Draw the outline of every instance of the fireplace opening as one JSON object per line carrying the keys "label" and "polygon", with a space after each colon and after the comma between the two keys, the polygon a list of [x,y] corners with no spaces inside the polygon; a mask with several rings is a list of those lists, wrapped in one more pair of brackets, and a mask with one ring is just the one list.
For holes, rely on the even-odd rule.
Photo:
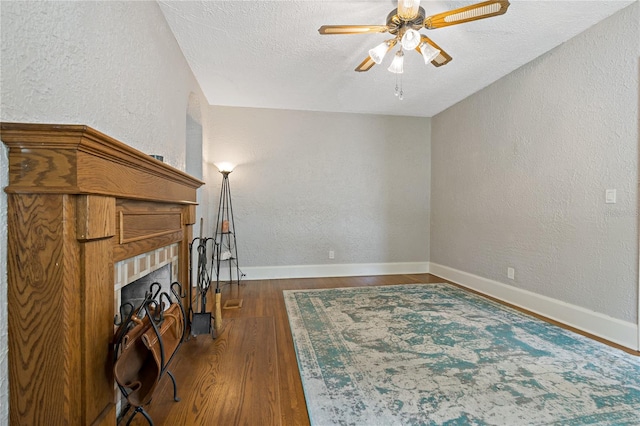
{"label": "fireplace opening", "polygon": [[[157,282],[161,287],[160,293],[165,292],[175,301],[175,297],[171,291],[171,284],[178,281],[179,271],[179,244],[175,243],[114,263],[114,305],[115,311],[114,332],[123,319],[120,314],[120,307],[128,302],[136,309],[141,305],[152,284]],[[117,421],[121,420],[128,412],[128,401],[122,395],[114,379],[114,399],[116,406],[115,412]],[[122,313],[126,316],[128,310]]]}
{"label": "fireplace opening", "polygon": [[144,300],[146,295],[150,290],[152,284],[157,282],[160,286],[160,292],[165,292],[170,296],[172,300],[176,301],[175,298],[171,292],[170,286],[172,282],[171,277],[171,265],[170,263],[128,284],[121,289],[121,304],[123,305],[129,302],[134,308],[134,310],[138,309]]}
{"label": "fireplace opening", "polygon": [[114,308],[116,315],[116,324],[120,321],[119,314],[120,306],[127,302],[131,302],[135,307],[139,306],[144,298],[145,293],[153,282],[161,283],[162,290],[173,297],[169,286],[178,279],[179,244],[172,244],[131,258],[120,261],[115,264],[114,301]]}
{"label": "fireplace opening", "polygon": [[[166,293],[174,303],[177,300],[171,291],[172,277],[172,264],[168,263],[127,284],[120,289],[120,300],[121,306],[125,306],[129,304],[133,307],[133,311],[137,311],[149,295],[152,290],[159,295],[154,298],[160,307],[162,302],[165,303],[166,299],[161,298],[159,294]],[[116,415],[117,423],[119,423],[127,416],[131,415],[131,408],[128,403],[126,398],[119,390],[116,385]],[[120,321],[124,321],[128,314],[128,308],[120,312],[118,316],[124,316],[125,318],[119,318]],[[147,314],[143,308],[138,314],[141,319]],[[164,308],[165,310],[169,308],[168,303]]]}

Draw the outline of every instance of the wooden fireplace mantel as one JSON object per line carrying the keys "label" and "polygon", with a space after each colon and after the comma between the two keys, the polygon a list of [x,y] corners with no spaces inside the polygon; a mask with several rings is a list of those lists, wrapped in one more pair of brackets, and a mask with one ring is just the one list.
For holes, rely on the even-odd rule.
{"label": "wooden fireplace mantel", "polygon": [[9,185],[4,189],[7,194],[8,250],[8,291],[10,424],[115,424],[114,389],[111,346],[114,312],[114,262],[179,242],[179,278],[184,287],[188,282],[188,248],[195,219],[196,190],[204,183],[190,176],[87,126],[42,124],[0,123],[0,137],[9,149]]}
{"label": "wooden fireplace mantel", "polygon": [[81,125],[64,125],[1,123],[2,141],[9,147],[11,156],[9,166],[10,184],[6,191],[13,193],[45,193],[98,194],[133,199],[196,204],[195,190],[204,183],[87,126]]}

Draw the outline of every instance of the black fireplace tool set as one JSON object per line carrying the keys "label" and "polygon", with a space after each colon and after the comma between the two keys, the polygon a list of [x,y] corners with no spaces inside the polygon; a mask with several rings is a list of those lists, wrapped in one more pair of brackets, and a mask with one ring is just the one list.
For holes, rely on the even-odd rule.
{"label": "black fireplace tool set", "polygon": [[[214,238],[201,237],[197,237],[189,244],[189,252],[190,254],[189,265],[191,284],[189,287],[189,299],[191,303],[190,310],[190,323],[191,335],[195,336],[205,334],[214,333],[211,326],[212,318],[212,313],[207,310],[207,294],[212,282],[212,273],[214,269],[213,256],[211,256],[211,267],[207,270],[208,254],[208,245],[212,245],[214,253],[216,244]],[[193,264],[196,259],[196,270],[194,278]],[[194,257],[193,253],[194,247],[197,252],[197,257]],[[220,293],[218,284],[216,287],[216,294]],[[195,297],[193,293],[194,286],[196,290]]]}
{"label": "black fireplace tool set", "polygon": [[[231,217],[231,224],[224,213],[220,212],[218,214],[223,220],[217,223],[215,237],[196,237],[189,245],[189,275],[190,279],[189,292],[190,307],[189,312],[190,329],[192,337],[203,334],[211,334],[213,338],[216,333],[220,333],[222,326],[221,283],[222,262],[228,262],[229,280],[226,284],[240,283],[240,279],[244,276],[237,263],[237,251],[235,243],[235,234],[233,228],[233,221]],[[215,273],[215,284],[214,314],[207,310],[207,295],[213,282]],[[221,207],[226,206],[228,202],[221,200]],[[192,270],[195,262],[196,270]],[[201,219],[201,233],[203,228]],[[192,293],[195,287],[195,295]],[[213,321],[214,327],[210,327]]]}

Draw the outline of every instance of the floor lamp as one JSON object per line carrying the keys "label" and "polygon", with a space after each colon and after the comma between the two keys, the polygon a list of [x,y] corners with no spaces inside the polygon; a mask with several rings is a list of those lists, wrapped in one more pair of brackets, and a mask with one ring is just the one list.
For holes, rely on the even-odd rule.
{"label": "floor lamp", "polygon": [[[235,227],[229,180],[229,175],[233,170],[234,166],[227,163],[216,164],[223,177],[218,208],[218,218],[216,222],[215,243],[216,286],[215,295],[215,306],[214,327],[218,333],[222,325],[221,309],[221,273],[228,268],[229,280],[228,285],[239,284],[242,274],[239,268],[237,252]],[[241,307],[242,301],[235,301],[235,307]]]}

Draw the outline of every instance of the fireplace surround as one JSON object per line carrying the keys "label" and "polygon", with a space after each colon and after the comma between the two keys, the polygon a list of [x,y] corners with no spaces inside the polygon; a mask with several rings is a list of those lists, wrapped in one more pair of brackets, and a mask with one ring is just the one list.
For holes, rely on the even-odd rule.
{"label": "fireplace surround", "polygon": [[192,177],[87,126],[41,124],[1,123],[0,137],[9,149],[9,185],[5,190],[7,194],[9,364],[10,424],[82,424],[115,425],[114,389],[111,341],[113,336],[115,264],[168,247],[177,247],[177,278],[185,287],[188,282],[188,247],[195,221],[196,190],[204,183]]}

